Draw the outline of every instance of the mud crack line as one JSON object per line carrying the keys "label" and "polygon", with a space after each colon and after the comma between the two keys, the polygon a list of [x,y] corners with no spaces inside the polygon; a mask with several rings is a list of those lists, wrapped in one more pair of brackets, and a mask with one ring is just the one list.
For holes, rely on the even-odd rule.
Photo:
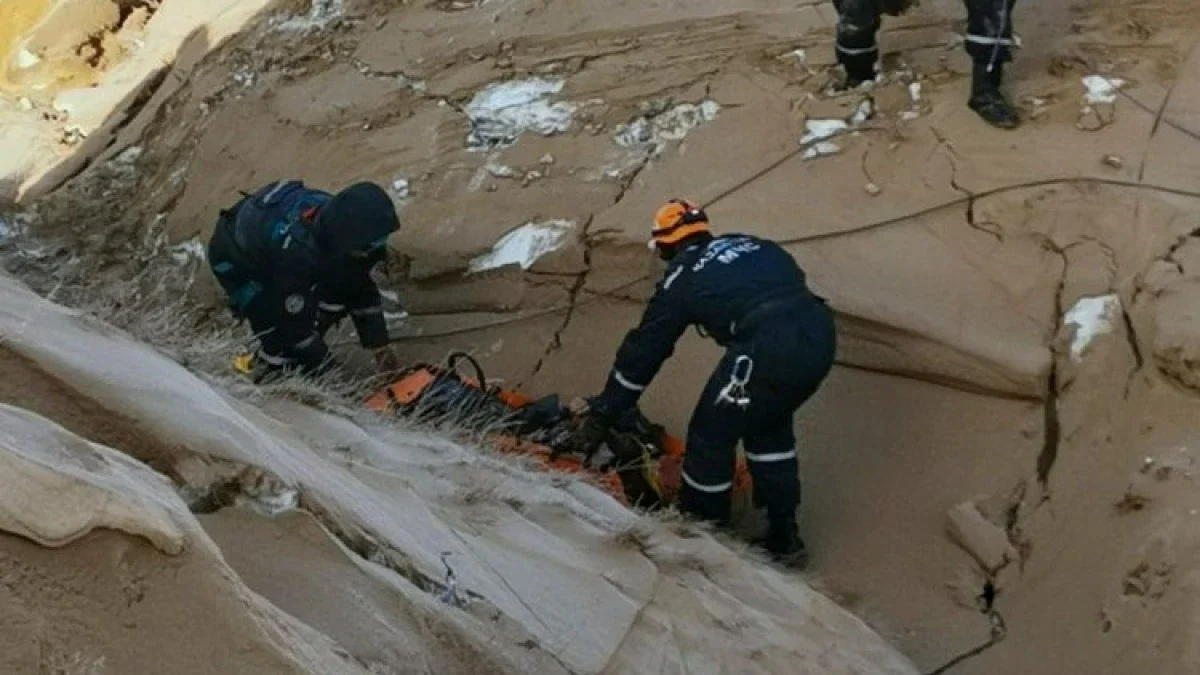
{"label": "mud crack line", "polygon": [[[548,344],[529,374],[530,378],[538,374],[551,354],[562,347],[562,337],[572,321],[576,309],[578,296],[585,286],[591,269],[591,255],[593,243],[590,239],[589,231],[594,219],[594,213],[588,217],[580,233],[580,241],[583,247],[584,267],[583,271],[576,275],[575,280],[568,290],[568,299],[564,304],[565,314],[563,320],[552,336]],[[524,382],[518,382],[517,387],[523,386]]]}
{"label": "mud crack line", "polygon": [[1002,616],[995,609],[989,609],[987,613],[991,622],[991,637],[985,642],[954,657],[944,664],[930,671],[924,675],[942,675],[965,662],[982,654],[1004,641],[1007,635],[1007,628]]}
{"label": "mud crack line", "polygon": [[924,675],[941,675],[969,660],[978,656],[999,644],[1007,637],[1007,626],[1003,617],[995,607],[995,601],[998,595],[998,591],[993,577],[1000,572],[998,570],[994,573],[990,573],[977,599],[983,603],[981,610],[988,618],[990,626],[990,632],[988,640],[955,656],[942,665]]}
{"label": "mud crack line", "polygon": [[1054,297],[1052,323],[1054,330],[1050,337],[1051,360],[1047,380],[1043,419],[1044,435],[1042,448],[1038,456],[1036,469],[1039,482],[1043,487],[1047,499],[1049,495],[1048,484],[1049,476],[1057,459],[1061,440],[1061,423],[1058,409],[1059,391],[1058,355],[1053,343],[1062,329],[1063,319],[1063,294],[1066,284],[1069,265],[1066,248],[1057,245],[1047,237],[1043,237],[1042,245],[1060,257],[1063,267]]}

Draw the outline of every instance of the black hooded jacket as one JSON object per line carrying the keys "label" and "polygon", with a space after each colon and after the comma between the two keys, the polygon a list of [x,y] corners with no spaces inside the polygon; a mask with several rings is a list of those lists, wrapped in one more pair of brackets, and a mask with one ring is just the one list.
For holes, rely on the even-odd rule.
{"label": "black hooded jacket", "polygon": [[329,360],[323,334],[337,320],[349,314],[364,348],[386,346],[388,338],[379,292],[369,273],[372,266],[386,255],[386,238],[400,226],[391,199],[374,183],[357,183],[334,195],[305,187],[301,181],[277,181],[261,188],[222,213],[209,245],[209,262],[236,315],[248,318],[263,343],[263,357],[273,365],[297,364],[312,373]]}

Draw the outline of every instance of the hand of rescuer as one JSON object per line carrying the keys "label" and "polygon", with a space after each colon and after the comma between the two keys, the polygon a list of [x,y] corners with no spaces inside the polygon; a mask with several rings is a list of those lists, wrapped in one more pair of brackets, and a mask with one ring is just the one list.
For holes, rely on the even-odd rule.
{"label": "hand of rescuer", "polygon": [[572,401],[569,406],[572,412],[578,416],[587,415],[605,427],[620,432],[637,430],[639,414],[636,406],[615,406],[601,394],[582,399],[578,398]]}

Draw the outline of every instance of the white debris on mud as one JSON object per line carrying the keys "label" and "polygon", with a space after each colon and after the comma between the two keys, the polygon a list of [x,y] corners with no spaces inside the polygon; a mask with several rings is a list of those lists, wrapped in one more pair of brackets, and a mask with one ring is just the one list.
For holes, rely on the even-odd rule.
{"label": "white debris on mud", "polygon": [[271,20],[270,25],[274,30],[306,32],[323,29],[337,19],[343,16],[344,10],[344,0],[312,0],[307,15],[288,17],[279,17]]}
{"label": "white debris on mud", "polygon": [[408,199],[411,195],[411,185],[409,180],[405,178],[397,178],[391,183],[392,192],[397,199],[402,201]]}
{"label": "white debris on mud", "polygon": [[510,166],[498,163],[490,159],[482,166],[478,168],[468,184],[468,191],[475,192],[484,188],[484,186],[491,178],[504,179],[509,179],[516,178],[518,174],[517,170]]}
{"label": "white debris on mud", "polygon": [[562,91],[564,81],[535,78],[524,80],[514,80],[491,84],[476,94],[464,109],[471,123],[467,144],[470,149],[489,149],[513,145],[522,133],[530,132],[547,136],[564,132],[570,128],[577,105],[567,102],[552,102],[552,97]]}
{"label": "white debris on mud", "polygon": [[1120,308],[1120,300],[1116,294],[1080,298],[1064,317],[1064,323],[1074,327],[1074,332],[1070,347],[1071,358],[1078,363],[1084,351],[1094,338],[1113,331],[1115,320]]}
{"label": "white debris on mud", "polygon": [[177,264],[186,264],[193,260],[205,261],[206,257],[206,246],[198,239],[194,238],[170,247],[169,251],[172,258]]}
{"label": "white debris on mud", "polygon": [[874,108],[870,99],[864,99],[857,107],[851,118],[850,123],[854,128],[870,119],[874,112]]}
{"label": "white debris on mud", "polygon": [[287,512],[294,511],[299,507],[300,497],[299,491],[293,488],[281,488],[271,491],[265,491],[253,494],[239,494],[235,500],[237,505],[251,510],[267,517],[274,517]]}
{"label": "white debris on mud", "polygon": [[1119,89],[1124,86],[1125,80],[1097,75],[1082,77],[1082,82],[1087,91],[1084,96],[1085,102],[1090,105],[1115,103]]}
{"label": "white debris on mud", "polygon": [[518,263],[522,269],[529,269],[538,258],[559,248],[567,234],[574,228],[575,223],[567,220],[552,220],[544,222],[525,224],[507,233],[493,246],[492,250],[473,259],[469,264],[468,273],[476,273]]}
{"label": "white debris on mud", "polygon": [[831,142],[818,142],[803,153],[802,159],[806,160],[810,160],[825,156],[836,154],[840,151],[840,146]]}
{"label": "white debris on mud", "polygon": [[800,141],[801,147],[808,147],[801,157],[805,160],[810,160],[839,153],[841,147],[827,140],[854,130],[871,118],[875,111],[871,100],[867,99],[862,101],[857,105],[853,114],[846,120],[833,118],[806,120],[805,125],[806,132]]}
{"label": "white debris on mud", "polygon": [[816,119],[814,120],[807,120],[805,124],[806,129],[806,133],[801,139],[801,145],[807,145],[833,137],[849,130],[851,126],[845,120],[837,119]]}
{"label": "white debris on mud", "polygon": [[707,122],[714,120],[720,111],[720,105],[714,100],[705,100],[698,104],[688,103],[679,104],[656,115],[644,115],[629,123],[618,126],[614,135],[614,142],[623,147],[651,147],[655,153],[660,152],[667,142],[681,140],[694,129]]}

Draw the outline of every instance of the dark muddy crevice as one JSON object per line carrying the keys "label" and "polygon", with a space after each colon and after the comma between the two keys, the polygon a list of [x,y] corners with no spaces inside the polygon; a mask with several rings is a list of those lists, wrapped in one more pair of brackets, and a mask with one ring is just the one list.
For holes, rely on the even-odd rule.
{"label": "dark muddy crevice", "polygon": [[1144,355],[1141,349],[1138,336],[1130,313],[1122,302],[1121,313],[1127,343],[1134,361],[1134,366],[1127,376],[1124,391],[1124,398],[1128,399],[1135,375],[1142,370],[1145,363]]}
{"label": "dark muddy crevice", "polygon": [[1042,237],[1043,246],[1058,255],[1062,262],[1062,271],[1054,296],[1052,324],[1054,329],[1050,337],[1050,346],[1051,358],[1046,384],[1046,394],[1044,400],[1043,427],[1044,431],[1043,444],[1037,460],[1037,477],[1042,486],[1047,489],[1045,493],[1048,499],[1048,480],[1058,456],[1062,432],[1058,409],[1059,395],[1059,376],[1058,353],[1054,343],[1063,325],[1063,297],[1069,266],[1067,255],[1068,248],[1060,247],[1047,237]]}
{"label": "dark muddy crevice", "polygon": [[1003,642],[1007,634],[1007,628],[1001,615],[993,609],[987,613],[992,624],[991,636],[988,640],[973,648],[955,656],[944,664],[929,671],[923,675],[942,675],[971,659],[977,657]]}
{"label": "dark muddy crevice", "polygon": [[979,656],[1003,642],[1007,636],[1007,626],[1003,617],[996,608],[995,604],[1000,592],[995,581],[995,576],[1000,570],[994,573],[989,573],[976,599],[980,606],[980,612],[988,618],[989,624],[989,638],[985,641],[956,655],[941,665],[923,674],[926,675],[942,675],[950,672],[955,668],[970,660]]}

